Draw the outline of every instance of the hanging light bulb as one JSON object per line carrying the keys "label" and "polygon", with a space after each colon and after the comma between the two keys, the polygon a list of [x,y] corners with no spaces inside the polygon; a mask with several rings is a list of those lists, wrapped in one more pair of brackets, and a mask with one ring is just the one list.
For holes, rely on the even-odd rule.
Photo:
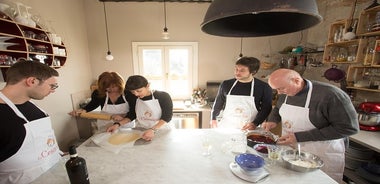
{"label": "hanging light bulb", "polygon": [[165,24],[162,34],[162,39],[169,39],[169,34],[168,29],[166,25],[166,1],[164,0],[164,24]]}
{"label": "hanging light bulb", "polygon": [[162,39],[169,39],[170,38],[169,35],[168,29],[165,27],[163,30],[162,35]]}
{"label": "hanging light bulb", "polygon": [[107,62],[108,61],[112,61],[114,58],[110,51],[108,51],[106,57]]}
{"label": "hanging light bulb", "polygon": [[107,46],[108,49],[106,57],[105,57],[107,61],[112,61],[114,58],[111,53],[109,43],[108,28],[107,16],[106,11],[105,2],[103,1],[104,12],[105,22],[106,30]]}
{"label": "hanging light bulb", "polygon": [[243,46],[243,38],[241,38],[240,41],[240,53],[238,59],[242,58],[243,56],[242,50]]}

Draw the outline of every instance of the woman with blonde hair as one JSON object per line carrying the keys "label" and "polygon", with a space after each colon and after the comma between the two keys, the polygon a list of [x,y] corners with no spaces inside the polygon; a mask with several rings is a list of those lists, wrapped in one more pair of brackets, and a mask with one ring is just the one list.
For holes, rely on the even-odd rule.
{"label": "woman with blonde hair", "polygon": [[130,121],[135,119],[136,115],[134,109],[135,107],[136,97],[127,90],[125,90],[125,82],[122,76],[116,72],[107,71],[99,75],[97,84],[98,88],[94,90],[91,96],[91,101],[84,107],[80,109],[68,113],[73,116],[79,116],[80,113],[92,111],[100,106],[103,113],[112,114],[112,120],[98,120],[96,124],[97,124],[98,131],[103,132],[110,126],[113,124],[119,124],[120,121],[126,122],[123,127],[128,128],[134,127],[134,124]]}

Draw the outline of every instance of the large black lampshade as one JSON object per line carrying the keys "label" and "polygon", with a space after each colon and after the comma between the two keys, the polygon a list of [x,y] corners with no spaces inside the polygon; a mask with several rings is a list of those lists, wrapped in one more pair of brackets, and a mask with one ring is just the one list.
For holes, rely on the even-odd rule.
{"label": "large black lampshade", "polygon": [[300,31],[311,27],[321,22],[322,18],[319,14],[315,0],[213,0],[207,11],[203,22],[201,26],[202,31],[211,35],[229,37],[254,37],[278,35]]}

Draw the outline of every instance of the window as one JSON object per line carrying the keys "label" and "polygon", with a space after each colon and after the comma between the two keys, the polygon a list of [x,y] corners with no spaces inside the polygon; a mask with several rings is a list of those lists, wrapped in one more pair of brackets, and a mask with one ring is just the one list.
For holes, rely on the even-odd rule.
{"label": "window", "polygon": [[162,90],[168,92],[173,99],[185,99],[190,98],[193,89],[198,86],[198,43],[194,42],[132,42],[134,73],[146,77],[150,83],[152,89]]}

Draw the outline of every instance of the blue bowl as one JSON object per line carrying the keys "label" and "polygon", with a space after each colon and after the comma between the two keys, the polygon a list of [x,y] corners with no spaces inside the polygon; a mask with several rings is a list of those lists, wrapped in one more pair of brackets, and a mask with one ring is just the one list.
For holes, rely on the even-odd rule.
{"label": "blue bowl", "polygon": [[235,157],[235,162],[245,171],[249,172],[254,171],[263,167],[265,163],[263,158],[260,156],[248,153],[243,153],[245,154],[240,154],[236,156]]}

